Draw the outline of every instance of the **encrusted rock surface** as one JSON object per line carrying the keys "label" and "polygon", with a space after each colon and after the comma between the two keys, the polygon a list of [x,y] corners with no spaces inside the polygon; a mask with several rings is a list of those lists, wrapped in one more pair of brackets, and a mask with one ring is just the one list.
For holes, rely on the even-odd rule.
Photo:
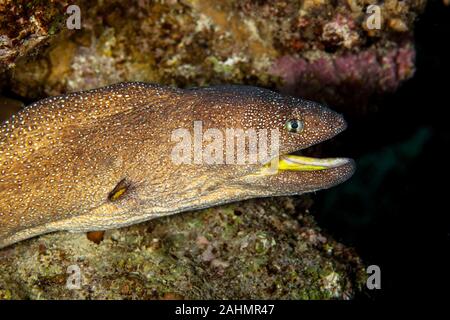
{"label": "encrusted rock surface", "polygon": [[67,4],[67,1],[40,1],[36,0],[32,1],[24,0],[0,0],[0,71],[13,67],[17,59],[28,54],[46,43],[50,36],[58,32],[61,28],[65,19],[64,12],[64,8]]}
{"label": "encrusted rock surface", "polygon": [[129,2],[109,0],[100,2],[80,0],[82,29],[78,30],[56,29],[61,31],[52,37],[50,45],[38,55],[17,60],[15,69],[10,71],[8,89],[21,96],[35,98],[107,85],[120,81],[133,80],[164,83],[183,87],[224,83],[243,83],[277,88],[282,91],[327,103],[349,110],[363,108],[373,96],[393,91],[414,73],[413,21],[426,5],[424,0],[403,1],[387,0],[380,4],[381,30],[368,30],[366,22],[368,18],[367,7],[378,2],[369,0],[352,0],[326,1],[316,0],[294,1],[209,1],[187,0],[150,1],[144,0]]}

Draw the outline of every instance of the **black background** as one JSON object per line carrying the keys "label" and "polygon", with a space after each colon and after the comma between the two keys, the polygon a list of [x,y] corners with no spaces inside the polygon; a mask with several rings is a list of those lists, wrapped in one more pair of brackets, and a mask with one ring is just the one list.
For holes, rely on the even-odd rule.
{"label": "black background", "polygon": [[[381,267],[381,290],[365,291],[357,296],[357,300],[395,300],[413,298],[425,299],[448,298],[449,281],[450,227],[449,193],[450,147],[450,13],[450,6],[444,7],[441,1],[431,1],[416,23],[415,36],[417,70],[413,78],[404,83],[397,92],[384,98],[377,111],[368,116],[348,119],[350,127],[344,134],[339,155],[351,156],[356,159],[358,168],[356,174],[349,182],[330,190],[317,193],[315,214],[319,225],[338,240],[355,248],[367,265],[375,264]],[[379,187],[369,195],[368,188],[375,181],[380,181]],[[383,170],[387,159],[395,159],[396,163],[390,163],[391,169]],[[427,136],[419,142],[421,134]],[[367,159],[372,163],[368,167]]]}

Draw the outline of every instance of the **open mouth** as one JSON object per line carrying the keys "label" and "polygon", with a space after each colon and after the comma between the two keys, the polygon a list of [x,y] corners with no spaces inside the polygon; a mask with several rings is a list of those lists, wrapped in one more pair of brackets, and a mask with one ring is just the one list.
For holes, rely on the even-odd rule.
{"label": "open mouth", "polygon": [[254,173],[256,175],[272,175],[277,173],[280,171],[295,171],[299,172],[310,171],[320,171],[329,169],[336,168],[347,165],[353,161],[348,158],[324,158],[322,159],[309,157],[290,154],[286,155],[282,155],[278,158],[279,159],[275,158],[270,162],[262,166],[260,170]]}

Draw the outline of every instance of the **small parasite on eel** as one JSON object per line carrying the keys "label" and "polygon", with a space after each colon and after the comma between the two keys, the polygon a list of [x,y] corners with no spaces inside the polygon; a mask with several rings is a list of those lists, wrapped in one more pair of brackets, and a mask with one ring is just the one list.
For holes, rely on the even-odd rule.
{"label": "small parasite on eel", "polygon": [[[47,98],[31,104],[0,126],[0,248],[41,234],[62,230],[84,232],[117,228],[184,211],[204,208],[251,198],[300,194],[330,187],[347,180],[355,170],[354,161],[346,158],[314,159],[291,154],[331,138],[346,128],[346,123],[341,115],[317,103],[283,95],[265,89],[248,86],[223,86],[187,89],[180,89],[145,83],[121,83],[103,88]],[[172,162],[171,153],[174,143],[170,136],[177,128],[192,128],[195,121],[201,121],[204,129],[215,128],[224,131],[228,128],[279,130],[279,166],[276,174],[265,174],[261,163],[240,165],[220,164],[179,164]]]}

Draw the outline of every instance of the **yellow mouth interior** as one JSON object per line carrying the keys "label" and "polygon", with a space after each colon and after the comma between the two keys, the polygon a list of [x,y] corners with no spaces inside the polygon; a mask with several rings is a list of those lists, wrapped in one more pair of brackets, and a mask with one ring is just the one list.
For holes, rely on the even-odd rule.
{"label": "yellow mouth interior", "polygon": [[316,171],[325,170],[330,168],[334,168],[342,165],[346,163],[348,159],[342,158],[329,158],[321,159],[301,156],[295,155],[283,155],[278,158],[273,159],[272,161],[264,165],[261,170],[256,173],[258,175],[264,175],[275,174],[279,171]]}

